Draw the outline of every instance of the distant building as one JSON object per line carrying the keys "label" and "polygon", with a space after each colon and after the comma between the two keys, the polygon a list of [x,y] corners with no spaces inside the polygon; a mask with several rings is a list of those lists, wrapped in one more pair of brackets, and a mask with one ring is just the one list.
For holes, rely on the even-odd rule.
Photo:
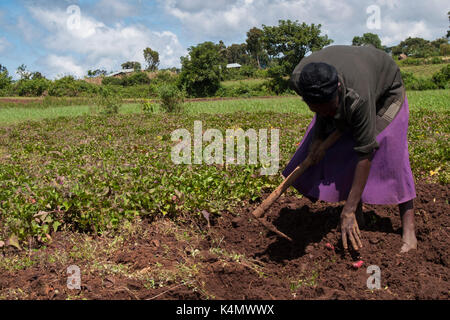
{"label": "distant building", "polygon": [[233,63],[231,64],[227,64],[226,68],[240,68],[241,66],[241,65],[237,63]]}
{"label": "distant building", "polygon": [[133,69],[124,69],[119,71],[106,75],[106,77],[114,77],[123,75],[127,74],[132,73],[136,70]]}

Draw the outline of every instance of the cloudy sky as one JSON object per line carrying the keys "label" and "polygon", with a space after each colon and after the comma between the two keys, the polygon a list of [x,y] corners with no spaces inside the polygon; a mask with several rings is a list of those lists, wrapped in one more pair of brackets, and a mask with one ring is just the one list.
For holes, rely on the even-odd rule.
{"label": "cloudy sky", "polygon": [[446,0],[429,0],[425,1],[407,0],[246,0],[100,0],[0,0],[0,61],[13,75],[19,65],[24,64],[32,71],[39,71],[49,78],[54,78],[69,74],[82,77],[91,69],[118,70],[124,61],[139,61],[144,65],[142,50],[148,46],[160,53],[161,67],[180,67],[180,57],[186,55],[189,47],[205,41],[217,42],[222,39],[227,45],[245,42],[247,30],[255,26],[276,25],[281,18],[322,25],[322,31],[334,40],[334,44],[350,44],[354,36],[369,32],[378,33],[384,45],[395,45],[409,36],[433,40],[445,35],[449,27],[447,13],[450,9],[450,2]]}

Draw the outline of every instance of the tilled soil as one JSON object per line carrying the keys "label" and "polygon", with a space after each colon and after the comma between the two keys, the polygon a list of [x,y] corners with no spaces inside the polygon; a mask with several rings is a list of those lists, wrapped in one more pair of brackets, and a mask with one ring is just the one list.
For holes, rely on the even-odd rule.
{"label": "tilled soil", "polygon": [[[292,243],[275,235],[250,218],[250,214],[268,194],[263,195],[259,201],[245,204],[231,213],[212,219],[210,228],[206,224],[195,227],[196,233],[167,228],[167,222],[143,223],[146,232],[128,236],[119,247],[112,246],[110,237],[92,239],[96,249],[90,250],[95,257],[81,258],[74,254],[59,262],[45,258],[54,253],[73,252],[77,242],[68,240],[63,233],[54,234],[52,244],[39,250],[39,262],[15,271],[2,271],[0,275],[0,297],[26,299],[148,299],[157,300],[180,299],[265,299],[449,299],[450,284],[449,277],[449,239],[450,225],[448,200],[449,186],[419,183],[416,185],[418,196],[415,201],[417,249],[405,254],[399,253],[402,244],[400,219],[397,206],[364,205],[365,224],[361,227],[363,247],[359,253],[344,251],[337,230],[342,203],[332,204],[321,202],[312,203],[307,199],[294,196],[283,196],[267,212],[268,219],[280,230],[292,238]],[[77,264],[81,270],[81,290],[72,290],[67,287],[67,266]],[[372,265],[380,267],[381,289],[368,290],[367,281],[370,276],[366,269]],[[3,248],[3,259],[11,259],[18,254],[10,248]],[[362,267],[356,269],[351,265],[358,260],[364,261]],[[235,216],[246,217],[238,224],[232,222]],[[111,250],[99,250],[111,246]]]}

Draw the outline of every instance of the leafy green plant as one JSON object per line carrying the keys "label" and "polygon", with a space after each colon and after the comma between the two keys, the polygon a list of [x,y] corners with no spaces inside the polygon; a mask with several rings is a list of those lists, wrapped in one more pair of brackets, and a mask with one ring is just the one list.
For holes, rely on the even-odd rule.
{"label": "leafy green plant", "polygon": [[202,97],[213,96],[220,87],[221,76],[222,72],[225,68],[225,63],[220,54],[220,46],[211,42],[206,42],[189,48],[189,57],[181,57],[182,69],[179,79],[180,85],[185,87],[188,94],[195,97]]}
{"label": "leafy green plant", "polygon": [[446,66],[442,68],[439,72],[435,73],[432,77],[432,81],[435,83],[438,88],[444,89],[449,87],[450,81],[450,64],[447,64]]}
{"label": "leafy green plant", "polygon": [[40,96],[50,87],[51,83],[50,81],[44,78],[39,78],[37,79],[21,80],[16,83],[15,86],[14,91],[20,96]]}
{"label": "leafy green plant", "polygon": [[155,107],[153,103],[149,102],[144,102],[142,103],[141,104],[141,110],[145,113],[154,113],[155,111]]}
{"label": "leafy green plant", "polygon": [[101,88],[99,95],[95,97],[95,104],[100,110],[101,114],[107,115],[116,114],[119,112],[119,109],[122,104],[122,100],[120,96],[107,88]]}
{"label": "leafy green plant", "polygon": [[181,112],[183,107],[184,95],[182,91],[178,89],[175,85],[162,85],[158,90],[158,96],[160,100],[161,104],[160,105],[162,109],[166,112]]}

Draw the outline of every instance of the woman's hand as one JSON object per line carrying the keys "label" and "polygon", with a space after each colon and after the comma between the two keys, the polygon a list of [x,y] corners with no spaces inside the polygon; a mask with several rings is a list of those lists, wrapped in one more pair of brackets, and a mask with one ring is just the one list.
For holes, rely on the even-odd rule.
{"label": "woman's hand", "polygon": [[313,153],[311,154],[311,158],[312,162],[314,165],[318,163],[322,160],[325,155],[326,151],[326,148],[325,150],[322,144],[321,146],[317,147]]}
{"label": "woman's hand", "polygon": [[347,241],[347,237],[349,238],[354,250],[358,250],[363,247],[360,238],[361,236],[354,212],[346,213],[344,211],[341,215],[341,226],[340,224],[341,229],[342,241],[344,249],[348,249]]}
{"label": "woman's hand", "polygon": [[314,165],[318,163],[324,157],[326,150],[324,147],[323,141],[321,140],[314,140],[311,145],[308,153],[307,160],[310,164]]}

